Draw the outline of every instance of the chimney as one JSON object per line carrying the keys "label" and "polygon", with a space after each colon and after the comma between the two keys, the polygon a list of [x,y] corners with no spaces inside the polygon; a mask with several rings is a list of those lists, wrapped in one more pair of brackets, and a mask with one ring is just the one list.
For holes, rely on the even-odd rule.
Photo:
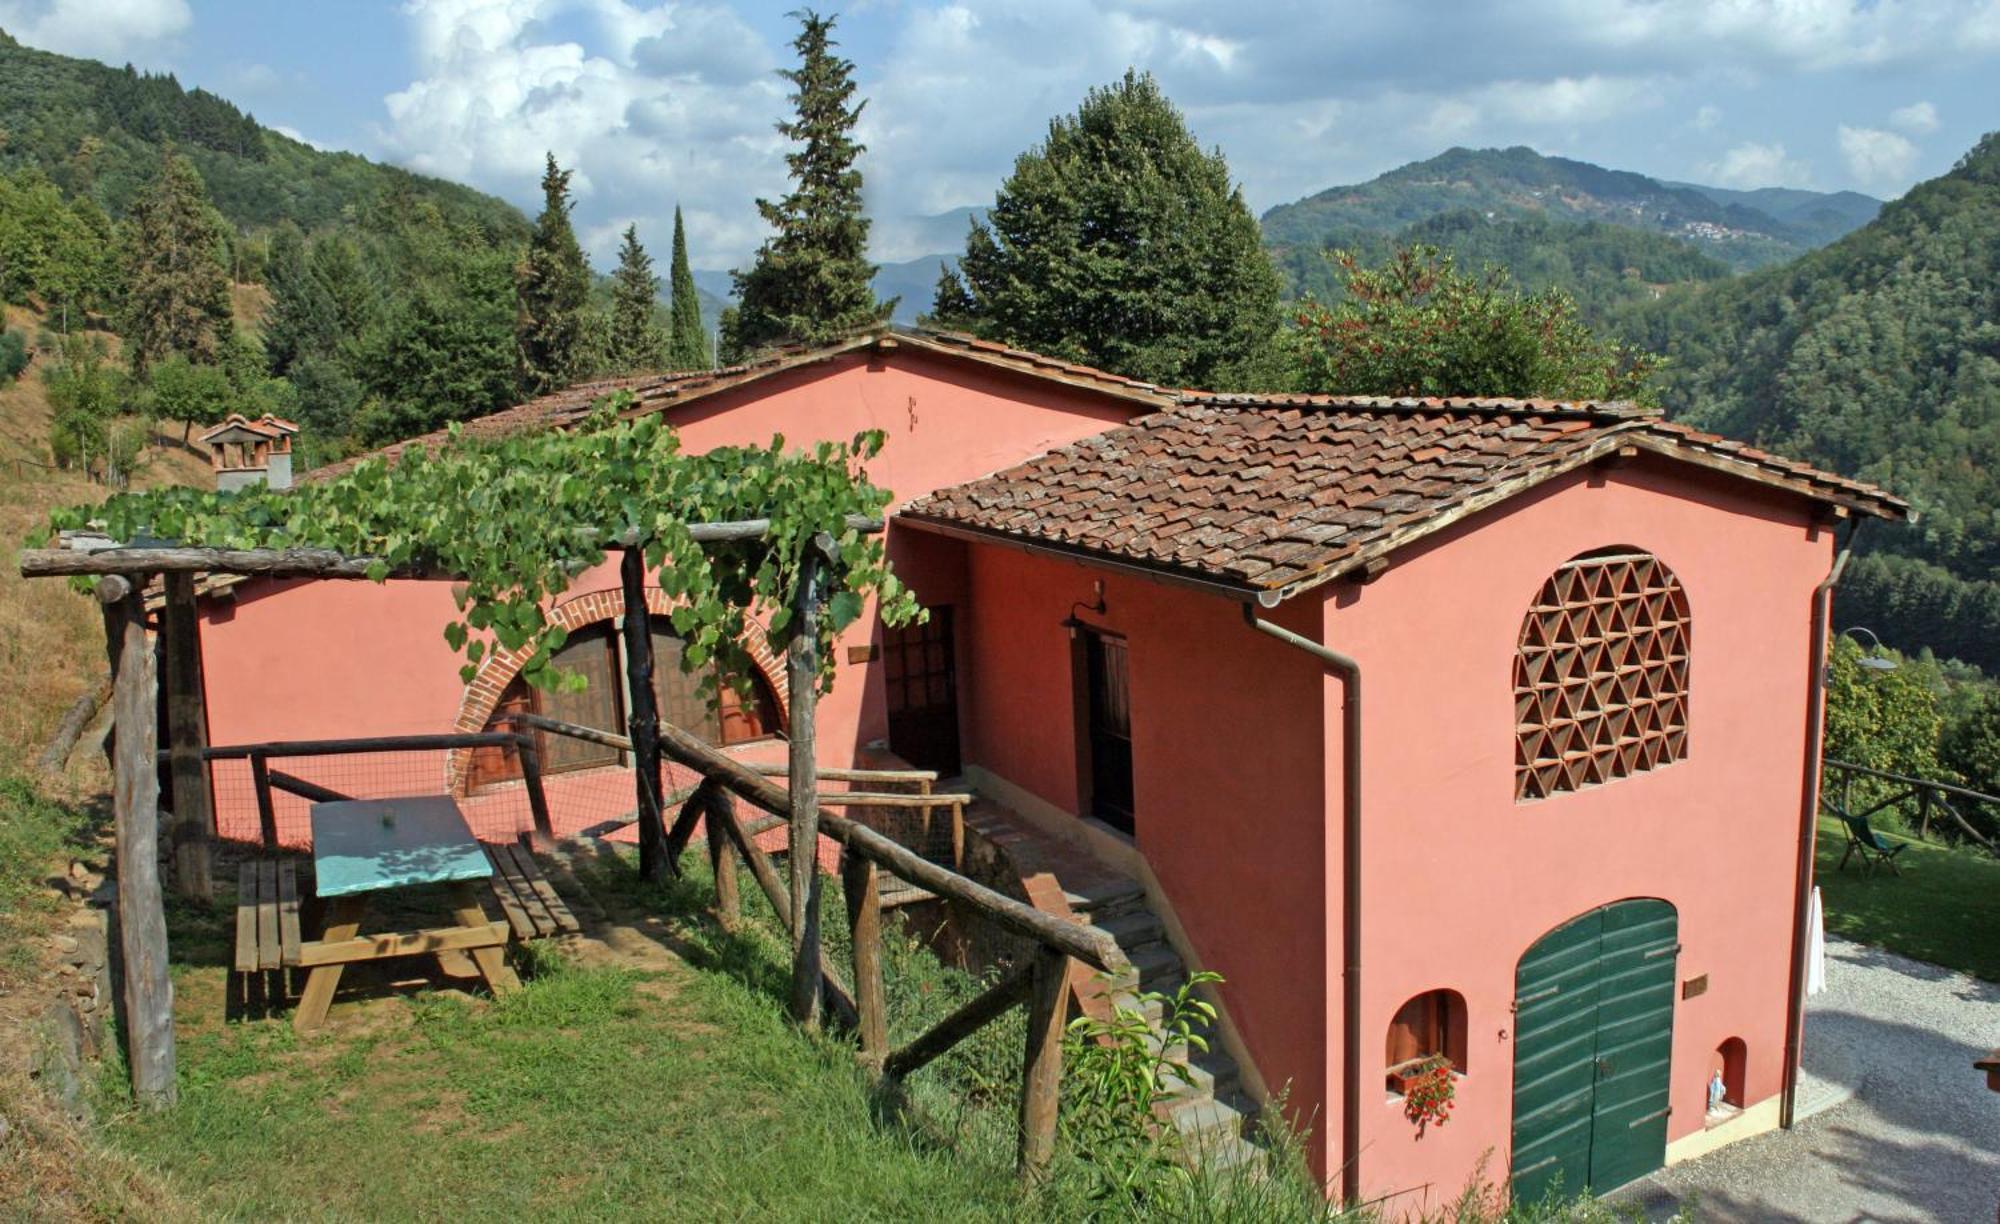
{"label": "chimney", "polygon": [[200,435],[200,440],[207,445],[218,490],[227,491],[263,484],[280,490],[292,486],[292,438],[300,431],[297,424],[267,413],[254,421],[233,413],[221,423]]}

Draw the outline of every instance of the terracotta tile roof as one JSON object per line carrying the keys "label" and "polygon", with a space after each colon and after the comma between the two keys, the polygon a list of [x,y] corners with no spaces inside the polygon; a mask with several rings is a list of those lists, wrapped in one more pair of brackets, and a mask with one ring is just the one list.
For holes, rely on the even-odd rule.
{"label": "terracotta tile roof", "polygon": [[1391,551],[1565,471],[1628,448],[1686,460],[1865,513],[1901,519],[1909,507],[1883,491],[1659,419],[1629,405],[1486,399],[1396,399],[1318,396],[1224,396],[1189,393],[1175,406],[989,476],[919,498],[898,512],[902,520],[1085,553],[1257,593],[1287,594],[1364,567]]}

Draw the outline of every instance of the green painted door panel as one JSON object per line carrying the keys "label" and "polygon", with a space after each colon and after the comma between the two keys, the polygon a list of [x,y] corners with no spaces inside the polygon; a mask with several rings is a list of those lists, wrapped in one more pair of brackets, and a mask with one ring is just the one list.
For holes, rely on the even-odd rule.
{"label": "green painted door panel", "polygon": [[1677,923],[1674,908],[1659,900],[1622,901],[1604,911],[1604,933],[1600,952],[1599,1009],[1597,1029],[1597,1080],[1593,1116],[1590,1185],[1599,1192],[1611,1190],[1660,1167],[1664,1162],[1668,1117]]}
{"label": "green painted door panel", "polygon": [[1611,1189],[1658,1167],[1664,1161],[1677,923],[1673,907],[1657,900],[1624,901],[1577,917],[1538,940],[1522,958],[1517,969],[1512,1174],[1514,1201],[1533,1204],[1558,1185],[1564,1194]]}
{"label": "green painted door panel", "polygon": [[1542,937],[1522,959],[1517,970],[1512,1168],[1517,1202],[1537,1202],[1551,1185],[1559,1184],[1573,1191],[1588,1181],[1590,1166],[1598,949],[1601,942],[1602,911],[1593,911]]}

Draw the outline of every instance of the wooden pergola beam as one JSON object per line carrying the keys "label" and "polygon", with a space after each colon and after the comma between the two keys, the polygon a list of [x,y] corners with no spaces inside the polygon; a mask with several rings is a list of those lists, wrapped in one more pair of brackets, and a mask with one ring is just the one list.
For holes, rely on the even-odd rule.
{"label": "wooden pergola beam", "polygon": [[[351,555],[328,549],[225,549],[173,546],[124,546],[108,541],[101,547],[64,547],[22,550],[18,559],[22,577],[44,577],[202,573],[289,578],[364,579],[382,559]],[[697,544],[735,543],[762,538],[770,530],[769,518],[689,525],[689,534]],[[409,578],[453,578],[461,576],[432,565],[414,564],[389,567],[389,576]],[[883,531],[883,519],[857,515],[846,518],[845,527],[867,534]],[[629,548],[641,543],[633,532],[625,532],[606,541],[606,548]]]}

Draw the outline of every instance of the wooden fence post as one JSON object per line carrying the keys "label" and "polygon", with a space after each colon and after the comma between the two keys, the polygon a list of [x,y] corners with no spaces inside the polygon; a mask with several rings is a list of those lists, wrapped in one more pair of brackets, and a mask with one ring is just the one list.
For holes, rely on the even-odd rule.
{"label": "wooden fence post", "polygon": [[158,775],[156,759],[157,699],[152,650],[147,639],[142,577],[110,576],[100,580],[97,593],[111,613],[106,624],[114,630],[114,773],[115,851],[127,1049],[135,1098],[145,1108],[165,1108],[176,1101],[175,1047],[164,906],[158,867]]}
{"label": "wooden fence post", "polygon": [[789,824],[788,847],[793,969],[790,1011],[795,1020],[809,1029],[818,1025],[821,998],[820,885],[817,864],[818,824],[815,719],[818,673],[816,656],[820,559],[817,548],[809,544],[800,555],[787,651],[787,675],[789,695]]}
{"label": "wooden fence post", "polygon": [[1070,993],[1068,989],[1068,956],[1054,949],[1041,945],[1034,950],[1033,979],[1028,1001],[1027,1034],[1021,1097],[1018,1168],[1024,1176],[1038,1173],[1053,1155],[1056,1139],[1063,1039]]}
{"label": "wooden fence post", "polygon": [[164,574],[165,599],[162,627],[173,822],[170,833],[176,887],[183,896],[206,901],[213,898],[212,865],[212,811],[206,767],[200,754],[205,742],[198,618],[192,573],[179,572]]}
{"label": "wooden fence post", "polygon": [[725,931],[735,931],[740,919],[740,901],[735,858],[723,822],[727,817],[722,809],[734,803],[729,794],[718,786],[713,792],[703,817],[705,838],[715,884],[715,916]]}
{"label": "wooden fence post", "polygon": [[272,789],[269,778],[268,759],[260,752],[254,752],[249,756],[254,792],[259,812],[261,841],[265,850],[277,850],[279,840]]}
{"label": "wooden fence post", "polygon": [[853,978],[861,1059],[872,1074],[880,1076],[888,1050],[887,1024],[882,965],[882,926],[878,868],[873,861],[850,849],[843,857],[843,883],[851,935]]}
{"label": "wooden fence post", "polygon": [[644,592],[645,564],[642,546],[635,544],[625,547],[621,563],[623,602],[622,628],[627,660],[627,675],[630,703],[628,731],[633,746],[640,854],[641,877],[655,881],[674,869],[666,857],[657,708],[653,684],[654,666],[649,615]]}

